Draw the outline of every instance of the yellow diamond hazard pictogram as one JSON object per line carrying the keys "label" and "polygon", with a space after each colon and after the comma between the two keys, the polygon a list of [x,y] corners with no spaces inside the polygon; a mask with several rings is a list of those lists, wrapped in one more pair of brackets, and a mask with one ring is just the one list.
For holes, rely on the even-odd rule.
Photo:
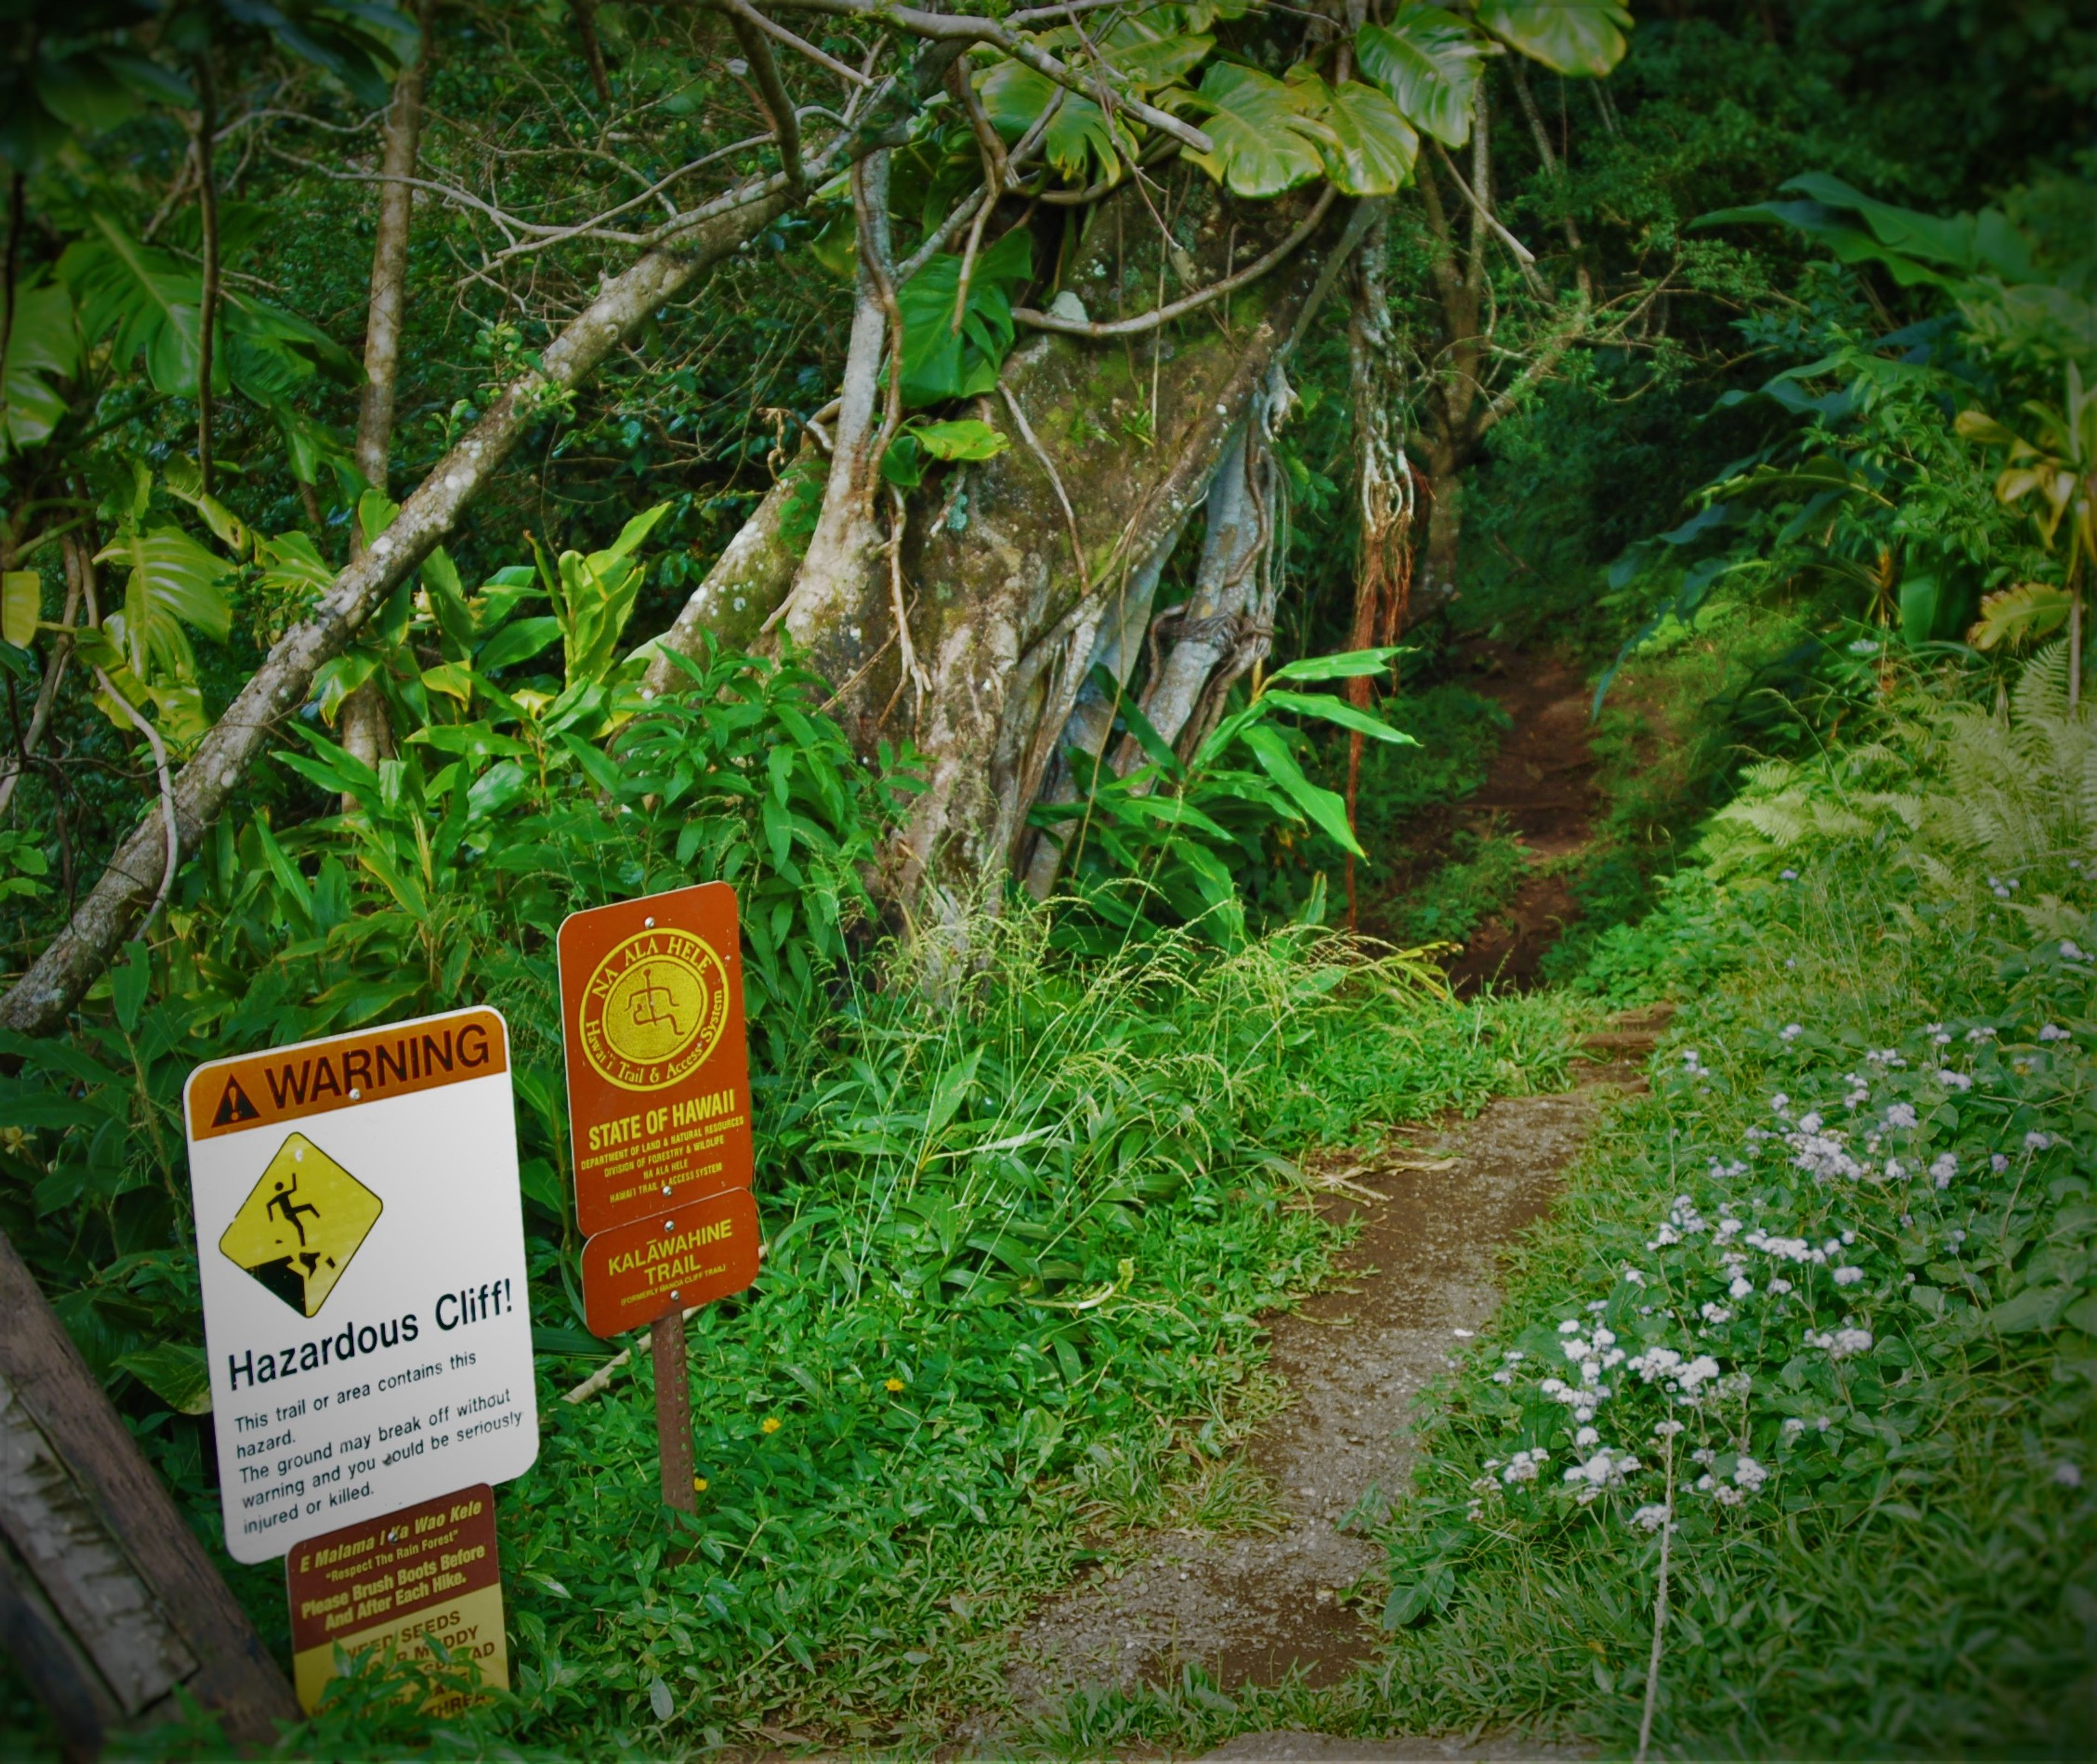
{"label": "yellow diamond hazard pictogram", "polygon": [[294,1131],[283,1143],[220,1239],[221,1252],[307,1318],[316,1315],[383,1210],[379,1197],[302,1134]]}

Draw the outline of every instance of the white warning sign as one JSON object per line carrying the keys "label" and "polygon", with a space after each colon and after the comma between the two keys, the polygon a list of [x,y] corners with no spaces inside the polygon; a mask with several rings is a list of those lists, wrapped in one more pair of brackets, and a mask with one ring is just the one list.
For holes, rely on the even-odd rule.
{"label": "white warning sign", "polygon": [[191,1074],[185,1106],[226,1545],[244,1563],[282,1557],[294,1542],[476,1484],[515,1477],[536,1460],[538,1434],[506,1026],[494,1010],[475,1009],[210,1063]]}

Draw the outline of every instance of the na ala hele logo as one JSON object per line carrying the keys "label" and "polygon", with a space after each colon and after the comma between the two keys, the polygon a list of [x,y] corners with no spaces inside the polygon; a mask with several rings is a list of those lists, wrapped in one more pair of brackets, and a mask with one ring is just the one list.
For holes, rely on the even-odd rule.
{"label": "na ala hele logo", "polygon": [[729,976],[720,954],[706,940],[687,930],[665,928],[643,931],[622,941],[605,956],[590,975],[580,1008],[580,1041],[589,1063],[604,1079],[627,1091],[651,1091],[679,1083],[715,1053],[726,1025],[729,996]]}
{"label": "na ala hele logo", "polygon": [[317,1314],[383,1211],[379,1197],[304,1135],[295,1131],[285,1140],[218,1241],[222,1254],[308,1319]]}

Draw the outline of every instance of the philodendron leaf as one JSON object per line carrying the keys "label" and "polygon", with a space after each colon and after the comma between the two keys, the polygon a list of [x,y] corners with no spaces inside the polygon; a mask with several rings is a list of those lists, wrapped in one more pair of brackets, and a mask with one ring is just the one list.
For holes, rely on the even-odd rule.
{"label": "philodendron leaf", "polygon": [[119,562],[129,570],[132,591],[155,612],[167,614],[222,642],[228,637],[231,608],[221,584],[230,572],[230,566],[177,527],[168,527],[126,533],[97,555],[96,562]]}
{"label": "philodendron leaf", "polygon": [[13,330],[9,335],[4,364],[0,365],[0,455],[35,444],[47,437],[66,412],[66,400],[50,382],[71,377],[77,363],[77,344],[72,300],[63,287],[29,284],[17,290]]}
{"label": "philodendron leaf", "polygon": [[1203,127],[1216,146],[1213,153],[1191,155],[1196,164],[1241,197],[1269,198],[1324,174],[1324,147],[1336,143],[1332,129],[1305,109],[1295,89],[1259,71],[1235,63],[1219,63],[1210,67],[1191,104],[1205,113]]}
{"label": "philodendron leaf", "polygon": [[1480,25],[1510,46],[1563,75],[1599,77],[1610,73],[1626,51],[1626,33],[1632,25],[1631,14],[1618,0],[1481,0],[1477,13]]}
{"label": "philodendron leaf", "polygon": [[2065,624],[2072,606],[2069,596],[2059,586],[2041,583],[2025,583],[1986,595],[1981,603],[1980,616],[1968,633],[1968,641],[1983,651],[2048,636]]}
{"label": "philodendron leaf", "polygon": [[1087,182],[1093,174],[1109,180],[1119,177],[1123,157],[1134,158],[1138,144],[1124,125],[1111,122],[1097,103],[1072,94],[1017,61],[999,61],[978,78],[978,90],[988,120],[1009,143],[1023,137],[1051,103],[1057,107],[1043,137],[1043,154],[1059,174],[1072,182]]}
{"label": "philodendron leaf", "polygon": [[926,453],[935,457],[947,460],[981,461],[994,457],[1009,449],[1009,438],[988,424],[972,418],[914,425],[913,430]]}
{"label": "philodendron leaf", "polygon": [[1315,73],[1292,69],[1289,81],[1302,102],[1331,132],[1324,157],[1332,181],[1342,194],[1357,197],[1393,195],[1410,179],[1419,148],[1419,136],[1394,100],[1380,89],[1350,80],[1329,88]]}
{"label": "philodendron leaf", "polygon": [[1402,7],[1389,27],[1367,24],[1356,33],[1355,50],[1363,72],[1386,92],[1414,127],[1452,147],[1463,145],[1469,135],[1483,46],[1459,17],[1438,7],[1410,2]]}

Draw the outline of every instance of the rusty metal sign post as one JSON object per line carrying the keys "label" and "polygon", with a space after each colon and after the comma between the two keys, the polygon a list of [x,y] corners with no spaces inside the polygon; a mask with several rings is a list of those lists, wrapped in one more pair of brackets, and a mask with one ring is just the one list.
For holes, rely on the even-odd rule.
{"label": "rusty metal sign post", "polygon": [[737,902],[726,883],[710,883],[571,914],[559,928],[558,952],[568,1105],[578,1225],[586,1236],[582,1257],[585,1321],[603,1337],[647,1326],[655,1379],[663,1500],[687,1513],[696,1509],[684,1321],[688,1311],[749,1287],[758,1269],[748,1073]]}

